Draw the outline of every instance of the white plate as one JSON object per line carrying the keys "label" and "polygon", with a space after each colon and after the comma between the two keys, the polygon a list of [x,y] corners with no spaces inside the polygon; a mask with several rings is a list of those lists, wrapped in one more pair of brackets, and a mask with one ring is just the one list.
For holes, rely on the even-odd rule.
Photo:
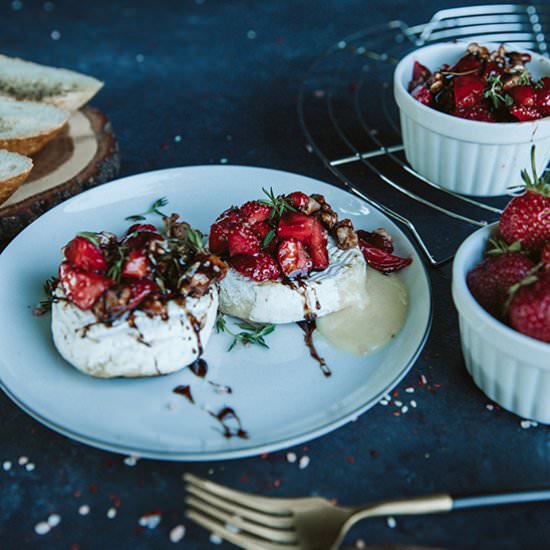
{"label": "white plate", "polygon": [[[69,437],[103,449],[160,459],[183,460],[209,460],[245,457],[294,445],[330,432],[368,410],[408,372],[426,341],[431,321],[431,294],[426,271],[417,253],[402,231],[383,214],[336,187],[299,175],[267,169],[232,166],[199,166],[164,170],[128,177],[83,193],[47,212],[23,231],[0,256],[0,385],[10,398],[40,422]],[[306,348],[301,330],[295,325],[280,326],[268,339],[270,350],[253,347],[226,352],[230,339],[226,334],[214,334],[204,356],[209,366],[208,379],[231,386],[233,394],[219,396],[208,382],[187,371],[153,379],[121,380],[100,380],[83,375],[58,356],[50,335],[49,316],[35,317],[31,309],[42,297],[42,282],[56,272],[60,259],[60,248],[80,230],[124,232],[128,225],[124,216],[146,210],[153,201],[165,195],[170,201],[169,208],[206,233],[216,216],[230,205],[262,197],[262,187],[272,187],[276,193],[300,191],[322,193],[339,213],[351,218],[357,228],[372,229],[384,226],[394,237],[398,254],[414,257],[412,265],[401,273],[410,295],[410,306],[403,330],[389,345],[363,358],[340,352],[316,336],[317,348],[332,370],[332,377],[326,379]],[[225,404],[236,409],[250,438],[224,438],[215,419],[205,412],[204,407],[216,412]],[[197,406],[172,391],[179,384],[191,384]]]}

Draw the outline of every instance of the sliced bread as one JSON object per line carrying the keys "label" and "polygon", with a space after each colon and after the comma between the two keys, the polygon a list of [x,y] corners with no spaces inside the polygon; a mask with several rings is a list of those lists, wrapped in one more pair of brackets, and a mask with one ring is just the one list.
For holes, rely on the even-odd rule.
{"label": "sliced bread", "polygon": [[31,159],[22,155],[4,150],[0,150],[0,204],[7,200],[27,178],[32,168],[33,164]]}
{"label": "sliced bread", "polygon": [[68,121],[69,113],[51,105],[28,101],[18,101],[0,96],[0,149],[6,149],[10,151],[26,155],[30,155],[38,151],[59,132]]}
{"label": "sliced bread", "polygon": [[69,111],[75,111],[89,101],[103,86],[102,82],[94,78],[73,71],[41,65],[15,58],[0,55],[0,94],[21,100],[43,101]]}

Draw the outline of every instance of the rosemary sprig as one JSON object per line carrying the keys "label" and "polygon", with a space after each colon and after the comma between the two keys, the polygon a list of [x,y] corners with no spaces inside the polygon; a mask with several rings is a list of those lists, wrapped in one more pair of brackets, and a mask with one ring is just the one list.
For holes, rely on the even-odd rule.
{"label": "rosemary sprig", "polygon": [[112,263],[107,272],[107,276],[117,282],[121,281],[120,280],[124,264],[126,259],[126,255],[124,249],[120,246],[116,246],[116,255],[113,259]]}
{"label": "rosemary sprig", "polygon": [[265,188],[261,188],[268,198],[257,201],[271,207],[271,211],[269,219],[271,221],[275,219],[278,220],[284,213],[288,211],[293,212],[297,212],[296,208],[289,203],[287,199],[282,196],[277,197],[274,193],[272,187],[268,192]]}
{"label": "rosemary sprig", "polygon": [[90,232],[84,231],[82,232],[78,232],[77,235],[82,237],[86,239],[99,249],[100,245],[99,241],[97,237],[97,233],[93,232]]}
{"label": "rosemary sprig", "polygon": [[218,333],[225,332],[234,338],[233,339],[228,349],[230,352],[238,343],[244,346],[257,345],[268,349],[269,347],[265,340],[265,337],[273,332],[276,328],[274,324],[268,324],[264,325],[260,324],[245,322],[237,323],[237,326],[243,330],[240,332],[234,332],[230,330],[223,314],[219,313],[216,322],[216,329]]}
{"label": "rosemary sprig", "polygon": [[155,214],[162,217],[165,217],[165,214],[159,209],[168,205],[168,201],[165,197],[161,197],[154,202],[149,208],[148,210],[140,214],[133,215],[125,217],[125,220],[132,221],[136,222],[145,220],[147,215]]}
{"label": "rosemary sprig", "polygon": [[491,75],[487,77],[486,86],[484,93],[484,97],[492,102],[495,109],[500,107],[501,103],[508,106],[512,105],[513,99],[503,91],[503,84],[500,75]]}
{"label": "rosemary sprig", "polygon": [[271,229],[266,235],[262,243],[261,249],[262,248],[263,249],[267,248],[270,242],[272,241],[276,234],[276,230],[275,229]]}

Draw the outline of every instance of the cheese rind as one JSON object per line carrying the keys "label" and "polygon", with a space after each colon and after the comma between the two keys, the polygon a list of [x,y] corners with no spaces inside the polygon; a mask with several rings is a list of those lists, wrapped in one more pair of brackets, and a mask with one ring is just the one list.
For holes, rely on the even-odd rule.
{"label": "cheese rind", "polygon": [[220,312],[253,322],[282,324],[300,321],[311,315],[318,317],[337,311],[353,303],[356,290],[365,286],[367,272],[367,265],[361,252],[358,247],[343,251],[330,243],[328,244],[329,267],[321,272],[314,272],[302,280],[289,284],[278,281],[255,281],[230,268],[226,277],[220,282]]}
{"label": "cheese rind", "polygon": [[[202,298],[187,298],[183,306],[173,299],[167,303],[168,317],[165,321],[159,316],[150,317],[142,311],[135,310],[131,325],[125,317],[109,325],[98,323],[92,311],[83,311],[64,298],[52,304],[52,331],[54,343],[62,356],[75,367],[85,373],[99,378],[156,376],[177,371],[193,363],[200,356],[200,349],[206,345],[210,337],[216,318],[218,303],[218,291],[213,284]],[[193,326],[195,318],[201,327],[197,336]],[[65,298],[58,287],[57,296]]]}

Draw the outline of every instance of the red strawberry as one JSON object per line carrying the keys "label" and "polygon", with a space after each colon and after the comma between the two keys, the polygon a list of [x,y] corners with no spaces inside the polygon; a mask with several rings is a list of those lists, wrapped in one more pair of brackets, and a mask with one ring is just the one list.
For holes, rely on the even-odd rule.
{"label": "red strawberry", "polygon": [[320,224],[316,219],[299,212],[289,212],[282,216],[279,222],[277,233],[279,239],[282,240],[294,238],[304,243],[309,243],[315,226]]}
{"label": "red strawberry", "polygon": [[310,199],[308,195],[302,192],[293,192],[286,196],[286,200],[294,207],[299,210],[305,210],[309,203]]}
{"label": "red strawberry", "polygon": [[537,99],[537,95],[535,91],[531,85],[520,85],[512,88],[507,92],[512,98],[516,105],[522,105],[528,107],[535,107]]}
{"label": "red strawberry", "polygon": [[149,270],[149,262],[143,250],[133,250],[129,252],[128,257],[123,267],[122,273],[122,277],[136,278],[139,279],[144,278],[147,274]]}
{"label": "red strawberry", "polygon": [[210,229],[209,238],[209,248],[214,254],[223,255],[228,254],[228,235],[231,228],[230,224],[224,223],[224,220],[213,224]]}
{"label": "red strawberry", "polygon": [[550,343],[550,272],[546,271],[541,274],[535,282],[529,285],[519,288],[512,300],[510,305],[509,314],[511,326],[520,332],[538,340],[545,342]]}
{"label": "red strawberry", "polygon": [[459,76],[454,78],[453,82],[455,102],[456,109],[470,108],[479,103],[484,94],[484,83],[481,78],[474,76]]}
{"label": "red strawberry", "polygon": [[468,108],[457,109],[454,114],[458,117],[470,120],[473,120],[485,122],[495,122],[495,117],[491,110],[488,107],[481,103]]}
{"label": "red strawberry", "polygon": [[280,276],[280,270],[276,261],[269,255],[265,253],[259,253],[255,255],[239,255],[231,258],[230,263],[232,267],[242,274],[257,281],[262,281],[278,279]]}
{"label": "red strawberry", "polygon": [[154,225],[150,224],[137,223],[133,225],[128,228],[127,232],[127,236],[135,232],[139,232],[143,231],[148,232],[158,233],[157,229]]}
{"label": "red strawberry", "polygon": [[370,233],[369,231],[359,230],[356,232],[359,239],[369,244],[374,247],[382,250],[386,252],[391,254],[394,248],[392,239],[390,235],[383,229],[378,229]]}
{"label": "red strawberry", "polygon": [[268,223],[264,221],[265,222],[259,222],[250,226],[250,228],[259,238],[262,242],[270,231],[273,229]]}
{"label": "red strawberry", "polygon": [[547,240],[542,250],[541,257],[541,261],[543,265],[543,267],[546,271],[550,271],[550,240]]}
{"label": "red strawberry", "polygon": [[251,225],[261,222],[266,221],[269,217],[271,213],[271,207],[265,204],[263,204],[257,201],[249,201],[244,204],[239,210],[239,214],[242,221]]}
{"label": "red strawberry", "polygon": [[471,293],[481,306],[495,317],[502,318],[504,314],[504,308],[510,287],[523,279],[533,267],[534,263],[530,259],[518,252],[506,252],[500,255],[490,256],[474,267],[467,275],[467,283]]}
{"label": "red strawberry", "polygon": [[72,267],[86,271],[104,272],[107,268],[107,263],[100,249],[88,239],[81,236],[76,236],[65,248],[64,253],[66,258]]}
{"label": "red strawberry", "polygon": [[367,263],[373,268],[383,273],[388,273],[398,271],[408,266],[412,262],[412,258],[405,258],[399,257],[373,246],[360,239],[359,242],[359,247]]}
{"label": "red strawberry", "polygon": [[425,66],[419,62],[415,60],[413,68],[413,75],[412,77],[413,81],[421,82],[425,82],[430,78],[432,74],[430,70]]}
{"label": "red strawberry", "polygon": [[459,73],[473,71],[477,70],[477,74],[481,73],[482,67],[482,62],[476,55],[469,53],[461,58],[449,71]]}
{"label": "red strawberry", "polygon": [[415,88],[411,93],[411,94],[416,100],[425,105],[430,106],[433,101],[433,97],[432,93],[430,89],[427,85],[423,85]]}
{"label": "red strawberry", "polygon": [[231,229],[228,236],[229,255],[234,256],[242,254],[252,255],[260,251],[261,243],[259,238],[249,227],[242,225],[238,225]]}
{"label": "red strawberry", "polygon": [[280,267],[285,276],[291,278],[298,277],[307,275],[311,270],[313,266],[313,263],[303,244],[299,241],[295,239],[289,239],[282,242],[279,246],[277,254]]}
{"label": "red strawberry", "polygon": [[227,222],[235,222],[240,221],[240,216],[238,207],[232,206],[224,211],[217,217],[216,222],[226,221]]}
{"label": "red strawberry", "polygon": [[547,85],[537,91],[537,99],[536,106],[543,116],[547,116],[550,115],[550,79],[546,78],[540,81],[544,80],[549,81]]}
{"label": "red strawberry", "polygon": [[74,268],[67,262],[62,262],[59,269],[59,278],[64,292],[69,300],[82,310],[89,310],[106,290],[115,284],[113,280],[97,273],[85,272]]}
{"label": "red strawberry", "polygon": [[509,111],[515,118],[521,122],[526,121],[531,121],[536,120],[542,118],[540,111],[535,107],[529,107],[515,104],[510,107]]}
{"label": "red strawberry", "polygon": [[149,295],[159,292],[158,286],[152,281],[148,279],[141,279],[124,285],[124,287],[129,288],[131,292],[131,296],[126,307],[126,310],[130,310],[136,307]]}
{"label": "red strawberry", "polygon": [[313,268],[316,270],[321,270],[326,269],[329,265],[329,260],[327,246],[327,230],[315,219],[316,224],[313,225],[313,230],[307,248],[313,262]]}
{"label": "red strawberry", "polygon": [[502,214],[499,223],[500,232],[504,240],[509,244],[519,240],[524,250],[537,249],[550,239],[550,186],[547,182],[547,177],[539,178],[536,173],[534,162],[534,146],[532,152],[532,162],[533,180],[529,177],[526,171],[521,172],[526,186],[526,192],[522,195],[513,198],[508,204]]}

